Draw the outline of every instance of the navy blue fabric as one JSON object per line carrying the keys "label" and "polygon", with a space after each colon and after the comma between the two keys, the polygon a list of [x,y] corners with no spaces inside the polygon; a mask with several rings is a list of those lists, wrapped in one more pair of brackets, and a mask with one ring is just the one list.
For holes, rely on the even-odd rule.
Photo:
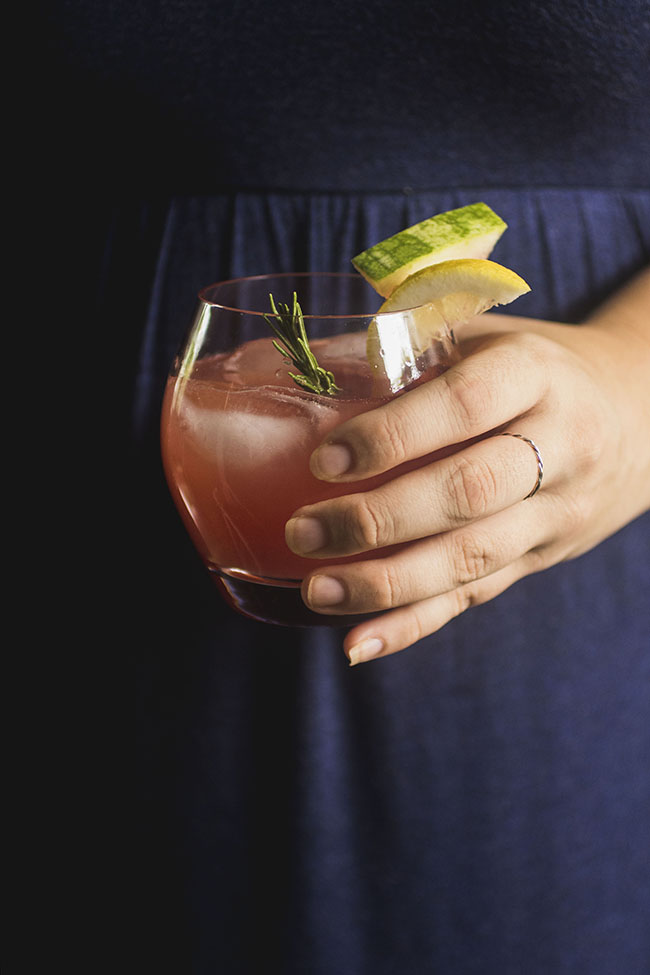
{"label": "navy blue fabric", "polygon": [[99,150],[111,185],[188,192],[227,190],[392,190],[409,187],[570,185],[628,187],[647,185],[650,175],[650,122],[647,102],[650,85],[650,24],[647,0],[571,0],[521,3],[517,0],[456,0],[453,4],[421,0],[370,0],[363,4],[340,0],[318,3],[289,0],[114,0],[109,4],[68,0],[48,6],[59,14],[52,25],[60,70],[69,87],[63,100],[53,106],[53,124],[60,140],[60,119],[70,101],[78,105],[85,150]]}
{"label": "navy blue fabric", "polygon": [[159,456],[158,419],[166,372],[192,314],[197,288],[226,276],[296,269],[343,270],[358,250],[434,212],[483,199],[510,224],[493,256],[521,273],[533,287],[512,311],[575,324],[650,259],[650,226],[647,2],[600,2],[454,4],[396,3],[211,2],[207,0],[96,4],[68,0],[48,10],[59,89],[48,123],[59,139],[72,138],[66,185],[90,169],[96,177],[97,324],[120,345],[132,454],[129,493],[133,530],[128,562],[135,604],[124,651],[136,668],[138,790],[134,802],[137,833],[125,889],[138,906],[133,970],[201,975],[522,975],[647,975],[649,892],[650,518],[644,516],[578,560],[529,578],[401,654],[350,671],[336,633],[267,627],[236,616],[218,598],[181,525],[164,483]]}
{"label": "navy blue fabric", "polygon": [[342,268],[361,241],[377,239],[410,221],[482,196],[511,224],[494,256],[524,273],[534,286],[516,311],[572,322],[649,259],[650,192],[478,190],[408,195],[246,195],[174,199],[168,210],[145,328],[135,410],[141,458],[149,456],[138,523],[145,533],[141,571],[153,588],[138,656],[142,664],[142,768],[147,787],[149,872],[171,886],[153,887],[173,919],[165,934],[180,950],[179,967],[195,972],[255,972],[252,934],[266,944],[265,971],[394,975],[401,972],[572,973],[644,972],[648,951],[650,625],[650,517],[640,519],[581,559],[520,582],[492,603],[473,610],[405,653],[350,671],[340,650],[340,637],[326,631],[285,631],[238,619],[220,606],[171,509],[157,461],[157,417],[166,369],[193,307],[193,289],[220,274],[298,267]]}

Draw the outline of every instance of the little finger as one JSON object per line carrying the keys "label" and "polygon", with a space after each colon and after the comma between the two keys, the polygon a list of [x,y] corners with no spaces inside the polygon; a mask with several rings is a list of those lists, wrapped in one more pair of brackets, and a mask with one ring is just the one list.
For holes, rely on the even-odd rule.
{"label": "little finger", "polygon": [[478,581],[455,590],[396,609],[357,626],[348,633],[344,641],[344,649],[351,666],[401,651],[443,628],[446,624],[470,608],[495,598],[534,569],[534,560],[527,555],[502,569]]}

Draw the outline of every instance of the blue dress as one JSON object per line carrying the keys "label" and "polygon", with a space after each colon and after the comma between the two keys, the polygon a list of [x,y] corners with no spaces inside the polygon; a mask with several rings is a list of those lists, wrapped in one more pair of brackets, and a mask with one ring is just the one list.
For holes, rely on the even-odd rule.
{"label": "blue dress", "polygon": [[203,975],[471,975],[644,975],[649,969],[650,518],[643,516],[581,558],[528,578],[405,652],[350,670],[337,631],[277,629],[240,618],[219,601],[170,501],[158,457],[158,419],[166,373],[192,313],[197,289],[223,277],[289,270],[347,270],[351,255],[398,230],[442,210],[483,199],[510,225],[493,255],[533,285],[513,312],[575,324],[650,260],[647,2],[457,4],[455,14],[425,2],[309,5],[167,0],[158,5],[65,5],[59,46],[70,82],[92,92],[102,111],[88,122],[102,172],[116,189],[108,203],[100,304],[108,320],[122,322],[132,401],[134,549],[129,555],[139,595],[131,652],[137,671],[139,789],[135,803],[142,830],[132,861],[140,911],[140,971]]}

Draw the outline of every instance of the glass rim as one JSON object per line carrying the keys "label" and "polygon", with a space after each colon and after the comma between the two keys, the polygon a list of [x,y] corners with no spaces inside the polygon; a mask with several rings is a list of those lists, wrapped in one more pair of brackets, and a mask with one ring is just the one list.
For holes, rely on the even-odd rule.
{"label": "glass rim", "polygon": [[[280,272],[238,277],[215,282],[200,289],[198,293],[199,300],[207,306],[241,314],[263,317],[270,315],[270,311],[259,311],[236,307],[212,300],[206,297],[207,292],[218,287],[246,282],[261,281],[268,279],[294,278],[334,278],[351,280],[370,285],[358,273],[350,272],[318,272],[303,271],[299,272]],[[372,311],[361,313],[331,314],[321,314],[303,313],[304,320],[337,320],[341,321],[352,320],[367,321],[380,316],[401,314],[412,309],[403,309],[399,311],[384,312]],[[378,299],[384,300],[380,295],[375,292]]]}

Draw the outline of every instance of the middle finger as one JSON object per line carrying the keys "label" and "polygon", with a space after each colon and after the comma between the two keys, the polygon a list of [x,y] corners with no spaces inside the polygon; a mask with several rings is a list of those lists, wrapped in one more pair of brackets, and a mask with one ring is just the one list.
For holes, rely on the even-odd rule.
{"label": "middle finger", "polygon": [[[402,475],[373,490],[336,498],[299,509],[286,526],[286,543],[296,554],[323,559],[357,554],[411,541],[450,530],[496,513],[524,499],[534,485],[537,477],[537,461],[529,445],[518,438],[497,436],[475,443],[459,452]],[[553,471],[546,471],[545,487],[552,483]]]}

